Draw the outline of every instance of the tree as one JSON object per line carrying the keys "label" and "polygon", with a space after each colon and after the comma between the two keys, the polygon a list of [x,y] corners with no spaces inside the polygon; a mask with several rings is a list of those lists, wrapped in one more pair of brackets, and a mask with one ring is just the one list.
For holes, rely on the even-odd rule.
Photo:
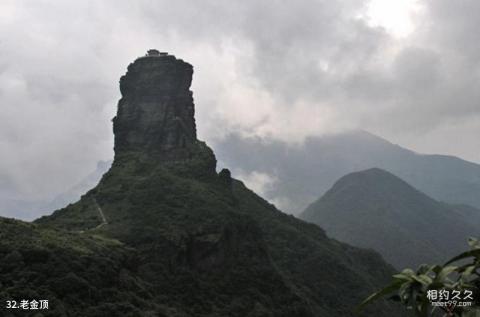
{"label": "tree", "polygon": [[408,268],[399,273],[394,275],[391,283],[381,290],[371,295],[358,306],[357,312],[370,303],[380,298],[387,297],[392,300],[400,302],[409,310],[414,312],[415,316],[421,317],[438,316],[465,317],[475,317],[480,315],[480,243],[477,239],[469,238],[469,244],[471,249],[454,257],[443,265],[422,265],[415,271]]}

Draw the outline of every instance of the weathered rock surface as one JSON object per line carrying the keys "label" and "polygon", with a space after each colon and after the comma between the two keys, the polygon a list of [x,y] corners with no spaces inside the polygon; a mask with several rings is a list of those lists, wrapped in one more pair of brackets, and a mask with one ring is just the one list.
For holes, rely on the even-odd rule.
{"label": "weathered rock surface", "polygon": [[196,143],[196,129],[194,115],[194,106],[192,93],[189,89],[192,79],[193,67],[189,64],[170,55],[149,55],[139,58],[133,63],[129,65],[127,73],[120,80],[120,89],[122,96],[118,105],[118,113],[114,120],[115,148],[116,154],[126,151],[142,151],[166,153],[173,151],[178,155],[172,156],[177,159],[184,158],[186,151],[181,151]]}

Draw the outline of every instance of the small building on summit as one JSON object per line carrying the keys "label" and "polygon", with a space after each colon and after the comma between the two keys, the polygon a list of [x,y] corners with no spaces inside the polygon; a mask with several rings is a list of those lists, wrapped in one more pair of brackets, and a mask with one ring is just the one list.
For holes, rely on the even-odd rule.
{"label": "small building on summit", "polygon": [[147,51],[147,55],[145,56],[166,56],[169,54],[166,52],[161,52],[155,49],[151,49]]}

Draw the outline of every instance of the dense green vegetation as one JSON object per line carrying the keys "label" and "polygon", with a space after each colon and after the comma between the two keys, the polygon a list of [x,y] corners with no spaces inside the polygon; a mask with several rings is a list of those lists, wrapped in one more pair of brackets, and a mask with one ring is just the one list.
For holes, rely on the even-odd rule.
{"label": "dense green vegetation", "polygon": [[[148,281],[146,289],[153,290],[156,302],[169,308],[168,316],[348,316],[352,310],[368,293],[386,283],[393,270],[375,253],[351,247],[327,238],[320,228],[284,214],[246,188],[241,182],[231,179],[227,170],[217,174],[211,170],[212,152],[200,142],[189,160],[182,162],[165,162],[142,153],[132,153],[116,158],[111,170],[105,175],[99,185],[88,193],[78,202],[37,221],[42,227],[76,231],[85,231],[84,235],[96,234],[120,241],[134,250],[139,260],[134,276],[141,281]],[[365,313],[369,316],[401,316],[396,308],[383,303]],[[108,225],[92,230],[100,221],[95,209],[94,200],[100,205],[108,221]],[[133,302],[127,301],[138,309],[142,309]]]}
{"label": "dense green vegetation", "polygon": [[[39,226],[10,219],[0,218],[0,298],[2,302],[1,316],[116,316],[139,316],[141,311],[144,317],[148,311],[161,311],[161,307],[152,300],[154,294],[149,283],[137,278],[136,273],[140,259],[134,250],[126,247],[118,241],[92,233],[77,233]],[[18,302],[24,299],[29,300],[48,299],[50,310],[35,311],[23,310],[5,310],[6,300],[14,300]]]}

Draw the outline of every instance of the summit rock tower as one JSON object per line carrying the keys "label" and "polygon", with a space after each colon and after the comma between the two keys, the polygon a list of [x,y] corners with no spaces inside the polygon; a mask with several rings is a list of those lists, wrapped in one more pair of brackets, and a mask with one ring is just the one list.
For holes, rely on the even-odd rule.
{"label": "summit rock tower", "polygon": [[124,152],[135,151],[162,154],[168,159],[179,159],[186,158],[188,152],[186,149],[196,143],[196,128],[194,116],[194,106],[192,94],[190,87],[192,79],[193,69],[192,65],[165,53],[161,53],[156,50],[149,50],[147,55],[139,58],[129,65],[127,73],[120,78],[120,89],[122,96],[118,104],[118,113],[114,119],[115,149],[116,155]]}

